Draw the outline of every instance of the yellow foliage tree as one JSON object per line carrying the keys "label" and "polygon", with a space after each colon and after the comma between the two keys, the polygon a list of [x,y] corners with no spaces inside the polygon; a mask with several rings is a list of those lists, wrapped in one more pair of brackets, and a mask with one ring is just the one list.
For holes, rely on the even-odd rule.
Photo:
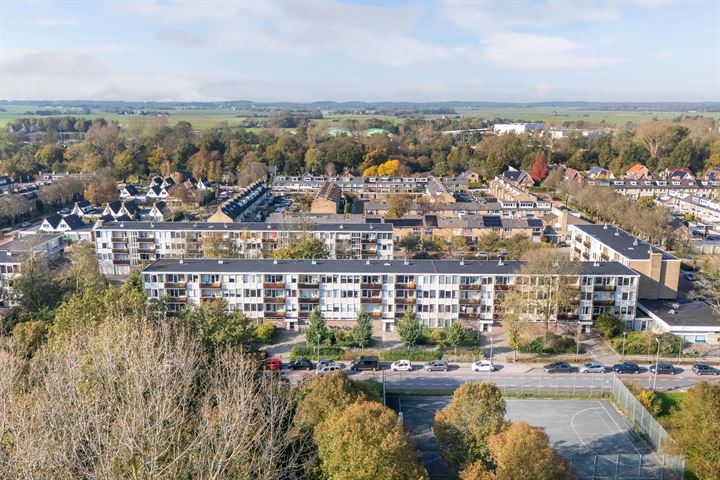
{"label": "yellow foliage tree", "polygon": [[378,167],[374,166],[372,166],[363,170],[362,176],[367,177],[373,177],[378,175]]}
{"label": "yellow foliage tree", "polygon": [[377,176],[395,176],[398,174],[400,167],[400,161],[396,159],[392,159],[380,164],[377,168]]}

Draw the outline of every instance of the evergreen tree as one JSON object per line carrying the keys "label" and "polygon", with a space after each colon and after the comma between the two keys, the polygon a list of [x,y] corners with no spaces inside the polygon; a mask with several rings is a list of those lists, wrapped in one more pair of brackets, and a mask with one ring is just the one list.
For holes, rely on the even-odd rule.
{"label": "evergreen tree", "polygon": [[306,343],[310,346],[315,347],[323,342],[328,336],[328,330],[325,321],[322,317],[318,307],[315,307],[311,313],[308,320],[308,326],[305,333]]}
{"label": "evergreen tree", "polygon": [[362,307],[356,318],[356,323],[352,330],[352,338],[356,345],[361,348],[365,348],[370,345],[372,338],[372,325],[369,313],[364,310]]}
{"label": "evergreen tree", "polygon": [[403,317],[398,324],[398,332],[400,337],[401,343],[409,348],[410,346],[414,346],[422,342],[425,335],[423,327],[418,320],[415,312],[412,308],[408,308]]}

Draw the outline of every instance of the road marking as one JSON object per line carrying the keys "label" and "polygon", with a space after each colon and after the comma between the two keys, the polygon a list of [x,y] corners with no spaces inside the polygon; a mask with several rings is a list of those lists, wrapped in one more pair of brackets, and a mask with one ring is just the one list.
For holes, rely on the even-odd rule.
{"label": "road marking", "polygon": [[584,409],[577,412],[572,416],[570,422],[570,426],[578,439],[584,447],[594,454],[598,456],[598,453],[587,445],[578,432],[574,424],[576,416],[587,411],[601,409],[601,407],[589,407],[591,408]]}

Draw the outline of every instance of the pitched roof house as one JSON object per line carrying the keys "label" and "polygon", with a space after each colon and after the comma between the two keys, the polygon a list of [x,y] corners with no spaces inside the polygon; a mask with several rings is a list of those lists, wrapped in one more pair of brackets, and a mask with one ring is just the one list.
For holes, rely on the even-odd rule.
{"label": "pitched roof house", "polygon": [[134,218],[137,212],[137,207],[134,201],[116,201],[112,202],[109,202],[103,211],[103,215],[108,215],[112,216],[116,221],[120,217],[124,215],[130,218]]}
{"label": "pitched roof house", "polygon": [[644,164],[637,163],[628,169],[626,173],[626,177],[633,180],[648,179],[652,177],[648,168]]}

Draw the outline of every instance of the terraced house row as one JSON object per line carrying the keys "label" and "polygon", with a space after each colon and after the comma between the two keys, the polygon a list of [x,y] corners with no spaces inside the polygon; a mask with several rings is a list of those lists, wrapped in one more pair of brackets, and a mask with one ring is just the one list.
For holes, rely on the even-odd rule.
{"label": "terraced house row", "polygon": [[203,258],[235,257],[240,258],[271,258],[274,249],[290,247],[297,244],[303,237],[308,235],[324,241],[332,259],[391,259],[393,255],[393,228],[391,224],[339,223],[317,224],[298,224],[251,222],[238,223],[184,222],[126,222],[110,222],[95,228],[96,252],[102,274],[122,276],[128,275],[133,268],[160,259]]}
{"label": "terraced house row", "polygon": [[[522,285],[529,293],[541,277],[519,275],[523,262],[435,260],[314,260],[187,259],[183,260],[158,260],[143,270],[143,286],[151,300],[166,298],[168,313],[173,315],[189,305],[224,299],[231,310],[240,310],[250,317],[292,330],[304,327],[313,308],[317,307],[329,325],[352,326],[361,308],[370,313],[376,330],[392,331],[409,307],[414,309],[423,325],[430,327],[444,327],[459,321],[482,330],[490,330],[502,321],[502,302],[509,290]],[[601,313],[608,311],[621,316],[631,328],[635,319],[639,274],[617,262],[578,262],[576,273],[567,277],[567,287],[578,292],[573,305],[552,313],[553,321],[579,323],[588,328]],[[527,312],[527,320],[540,320],[535,312]]]}

